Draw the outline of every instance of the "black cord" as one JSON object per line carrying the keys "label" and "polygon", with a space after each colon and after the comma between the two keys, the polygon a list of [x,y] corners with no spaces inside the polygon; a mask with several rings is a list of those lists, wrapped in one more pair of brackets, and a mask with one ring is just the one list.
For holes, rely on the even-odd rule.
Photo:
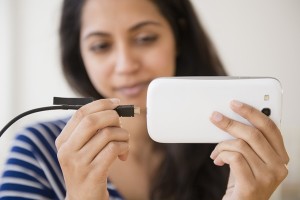
{"label": "black cord", "polygon": [[[75,98],[53,97],[53,102],[54,106],[52,106],[42,107],[30,110],[18,115],[10,121],[1,129],[0,134],[0,138],[8,128],[14,123],[21,118],[30,114],[43,111],[54,110],[78,110],[80,107],[93,101],[93,98],[90,97],[76,98]],[[135,105],[119,105],[114,109],[118,114],[121,117],[134,117],[135,115],[136,114],[140,114],[140,110],[139,108],[134,106]]]}
{"label": "black cord", "polygon": [[33,113],[45,111],[52,110],[75,110],[79,109],[82,105],[59,105],[57,106],[52,106],[42,107],[30,110],[18,115],[10,121],[1,129],[0,134],[0,138],[8,128],[14,123],[21,118]]}
{"label": "black cord", "polygon": [[[77,110],[83,105],[55,105],[57,106],[52,106],[42,107],[30,110],[18,115],[10,121],[1,129],[0,134],[0,138],[8,128],[15,122],[23,117],[33,113],[51,110]],[[134,117],[136,113],[137,114],[140,114],[140,109],[137,107],[132,106],[134,105],[120,105],[113,109],[117,112],[120,117]]]}

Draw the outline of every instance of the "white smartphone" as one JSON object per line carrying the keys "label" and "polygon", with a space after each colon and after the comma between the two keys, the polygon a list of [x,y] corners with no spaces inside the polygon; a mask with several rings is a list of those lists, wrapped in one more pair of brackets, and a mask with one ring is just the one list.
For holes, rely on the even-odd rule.
{"label": "white smartphone", "polygon": [[155,141],[162,143],[217,143],[226,140],[233,139],[233,136],[219,129],[210,121],[210,117],[213,111],[217,111],[233,119],[249,125],[250,123],[230,109],[230,101],[237,100],[246,103],[260,110],[267,115],[279,126],[281,121],[282,93],[282,88],[280,82],[276,78],[268,77],[246,77],[214,76],[212,77],[164,77],[155,79],[149,84],[147,95],[147,126],[150,137]]}

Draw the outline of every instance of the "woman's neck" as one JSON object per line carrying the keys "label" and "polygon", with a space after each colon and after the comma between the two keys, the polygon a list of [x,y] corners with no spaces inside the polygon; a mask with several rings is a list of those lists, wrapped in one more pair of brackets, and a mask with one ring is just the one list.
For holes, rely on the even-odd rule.
{"label": "woman's neck", "polygon": [[[126,161],[124,162],[117,159],[110,168],[109,173],[109,177],[112,182],[123,196],[128,199],[148,199],[151,181],[155,174],[157,169],[162,161],[163,157],[163,152],[154,149],[154,143],[149,136],[147,132],[145,116],[139,116],[132,118],[121,118],[122,127],[126,129],[130,134],[130,140],[129,142],[130,146],[129,155]],[[136,190],[137,187],[140,190]]]}
{"label": "woman's neck", "polygon": [[143,162],[143,159],[147,158],[151,153],[152,155],[153,147],[153,142],[151,138],[149,136],[147,131],[146,118],[145,114],[141,114],[141,115],[136,116],[133,118],[121,118],[121,126],[129,132],[130,136],[129,144],[130,146],[130,151],[129,156],[131,156],[138,162]]}

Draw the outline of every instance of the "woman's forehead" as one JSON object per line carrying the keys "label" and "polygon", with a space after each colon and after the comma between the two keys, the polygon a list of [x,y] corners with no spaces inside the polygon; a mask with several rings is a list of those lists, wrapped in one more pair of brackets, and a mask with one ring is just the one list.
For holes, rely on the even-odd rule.
{"label": "woman's forehead", "polygon": [[82,30],[89,29],[103,29],[103,31],[111,31],[116,30],[121,28],[130,30],[129,29],[143,22],[148,21],[156,23],[161,24],[167,23],[165,18],[161,15],[158,9],[152,1],[148,0],[88,0],[85,4],[82,11],[81,26]]}
{"label": "woman's forehead", "polygon": [[157,18],[162,17],[159,11],[156,6],[152,1],[146,0],[87,0],[84,5],[82,12],[82,20],[86,19],[91,20],[91,18],[95,18],[98,20],[109,21],[116,20],[121,22],[122,21],[129,20],[131,17],[133,21],[135,19],[138,17],[142,17]]}

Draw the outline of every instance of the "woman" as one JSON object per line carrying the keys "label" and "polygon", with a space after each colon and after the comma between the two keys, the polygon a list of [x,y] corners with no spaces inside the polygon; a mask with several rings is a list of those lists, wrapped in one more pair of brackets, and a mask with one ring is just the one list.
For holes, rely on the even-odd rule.
{"label": "woman", "polygon": [[[18,197],[64,199],[192,199],[268,199],[287,174],[286,165],[289,159],[284,147],[280,131],[270,119],[257,110],[248,105],[235,101],[230,104],[233,110],[255,126],[252,127],[236,122],[217,112],[212,113],[211,122],[238,139],[214,144],[157,144],[149,138],[146,127],[145,112],[134,118],[120,118],[113,109],[120,104],[133,104],[145,109],[146,94],[148,85],[154,78],[165,76],[200,76],[225,75],[225,71],[201,26],[191,5],[187,0],[93,0],[79,1],[65,0],[61,20],[60,36],[63,68],[68,82],[79,94],[99,99],[81,108],[68,120],[43,123],[29,128],[17,138],[5,171],[0,195],[4,198],[11,196]],[[231,171],[229,179],[229,167]]]}

